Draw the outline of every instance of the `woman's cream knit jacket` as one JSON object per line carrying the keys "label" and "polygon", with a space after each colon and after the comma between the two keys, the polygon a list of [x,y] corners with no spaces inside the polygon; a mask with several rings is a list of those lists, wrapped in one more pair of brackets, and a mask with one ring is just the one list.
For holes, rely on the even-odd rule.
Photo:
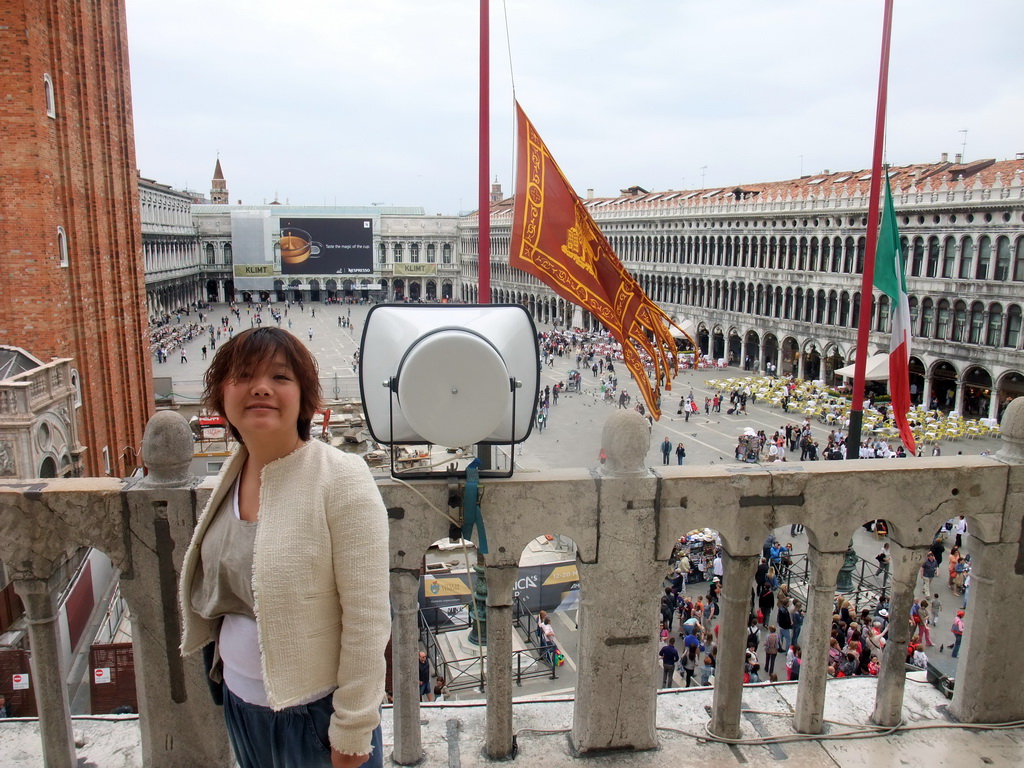
{"label": "woman's cream knit jacket", "polygon": [[[262,471],[259,514],[253,562],[253,589],[264,680],[271,708],[278,710],[337,688],[329,733],[332,747],[342,753],[361,754],[369,753],[371,733],[378,723],[385,682],[385,650],[390,632],[388,538],[387,513],[366,462],[313,439],[292,453],[267,465]],[[214,639],[218,622],[205,620],[193,610],[189,597],[200,560],[200,545],[213,516],[243,466],[247,453],[243,445],[229,460],[198,522],[184,561],[178,595],[183,619],[181,654],[192,654]]]}

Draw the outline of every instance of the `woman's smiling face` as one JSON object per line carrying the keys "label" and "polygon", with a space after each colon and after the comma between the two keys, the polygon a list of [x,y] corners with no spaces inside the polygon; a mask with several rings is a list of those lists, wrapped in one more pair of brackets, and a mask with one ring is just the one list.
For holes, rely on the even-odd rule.
{"label": "woman's smiling face", "polygon": [[252,439],[270,438],[293,439],[297,436],[301,394],[295,375],[283,354],[279,353],[271,360],[253,369],[242,369],[224,384],[223,392],[225,416],[247,443]]}

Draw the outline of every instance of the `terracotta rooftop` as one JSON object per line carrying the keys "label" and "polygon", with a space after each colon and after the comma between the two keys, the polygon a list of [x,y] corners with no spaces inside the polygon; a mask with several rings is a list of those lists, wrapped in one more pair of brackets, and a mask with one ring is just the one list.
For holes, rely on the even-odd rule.
{"label": "terracotta rooftop", "polygon": [[[649,192],[637,185],[624,188],[617,196],[588,198],[584,201],[589,208],[607,209],[619,206],[630,208],[638,204],[692,204],[730,200],[768,198],[828,197],[834,195],[866,195],[870,186],[871,168],[827,171],[794,179],[684,190],[672,190]],[[938,189],[944,185],[952,188],[961,183],[966,187],[990,188],[998,182],[1006,188],[1014,183],[1024,183],[1024,155],[1011,160],[980,159],[964,163],[942,161],[935,163],[919,163],[889,167],[889,178],[894,191],[913,187]],[[492,215],[506,213],[511,216],[515,198],[511,196],[491,205]]]}

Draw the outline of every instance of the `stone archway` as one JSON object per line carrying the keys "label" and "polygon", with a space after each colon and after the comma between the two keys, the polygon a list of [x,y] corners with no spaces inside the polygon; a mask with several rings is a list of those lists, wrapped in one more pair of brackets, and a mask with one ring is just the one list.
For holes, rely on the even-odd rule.
{"label": "stone archway", "polygon": [[1024,396],[1024,373],[1017,371],[1010,371],[1000,376],[997,382],[997,413],[989,416],[996,416],[1001,419],[1003,412],[1012,400],[1018,397]]}
{"label": "stone archway", "polygon": [[770,363],[772,372],[777,374],[779,363],[779,346],[777,338],[774,334],[768,333],[763,337],[763,356],[766,369]]}
{"label": "stone archway", "polygon": [[730,332],[728,341],[727,360],[728,364],[736,364],[742,359],[742,343],[740,337],[734,328]]}
{"label": "stone archway", "polygon": [[960,411],[962,416],[969,417],[988,417],[989,413],[991,397],[991,391],[993,387],[993,379],[988,370],[979,366],[974,366],[967,370],[963,377],[963,391]]}
{"label": "stone archway", "polygon": [[787,337],[783,340],[782,347],[782,359],[779,365],[779,373],[782,375],[790,375],[795,377],[798,373],[799,349],[796,339],[792,337]]}
{"label": "stone archway", "polygon": [[843,384],[843,378],[834,373],[845,365],[844,358],[838,346],[832,344],[826,351],[824,359],[825,368],[824,372],[824,379],[827,386],[837,386]]}
{"label": "stone archway", "polygon": [[909,378],[912,404],[921,404],[923,398],[926,370],[925,366],[922,360],[915,356],[911,356],[909,360]]}
{"label": "stone archway", "polygon": [[708,353],[710,341],[710,335],[709,331],[706,327],[702,326],[698,329],[697,340],[700,354],[707,355]]}
{"label": "stone archway", "polygon": [[954,366],[947,361],[939,361],[932,366],[930,377],[930,390],[937,409],[950,410],[955,409],[957,380],[958,374]]}
{"label": "stone archway", "polygon": [[742,356],[742,366],[745,371],[758,370],[760,357],[760,338],[758,332],[751,330],[745,335]]}
{"label": "stone archway", "polygon": [[725,357],[725,352],[726,342],[724,333],[722,327],[715,327],[712,337],[712,348],[710,357],[714,360],[717,360]]}
{"label": "stone archway", "polygon": [[809,380],[817,380],[821,378],[822,366],[821,355],[814,343],[810,343],[806,348],[804,355],[804,369],[803,378]]}

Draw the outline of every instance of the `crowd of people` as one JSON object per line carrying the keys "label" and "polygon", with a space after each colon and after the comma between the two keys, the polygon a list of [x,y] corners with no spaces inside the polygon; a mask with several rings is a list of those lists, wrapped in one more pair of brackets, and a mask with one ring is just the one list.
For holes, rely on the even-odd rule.
{"label": "crowd of people", "polygon": [[[675,544],[669,563],[671,567],[660,602],[658,625],[660,638],[661,688],[688,687],[697,679],[700,685],[713,684],[718,651],[720,602],[723,574],[720,544],[710,567],[695,568],[691,561],[686,536]],[[743,678],[745,683],[798,679],[805,652],[799,642],[806,611],[802,601],[793,595],[785,581],[793,562],[793,543],[783,544],[773,533],[763,542],[762,555],[751,584]],[[938,644],[940,654],[949,649],[953,659],[958,657],[965,624],[970,574],[970,556],[960,554],[960,544],[953,545],[945,558],[946,537],[955,535],[962,541],[967,532],[963,516],[949,521],[938,533],[919,574],[922,596],[914,598],[908,620],[911,638],[904,657],[907,666],[925,669],[929,665],[928,650]],[[878,674],[892,619],[884,596],[875,606],[857,608],[843,594],[835,595],[829,645],[827,651],[828,676],[836,678]],[[943,605],[932,583],[944,563],[948,569],[948,587],[964,600],[952,620],[949,642],[936,642],[933,635],[940,623]],[[879,571],[888,567],[888,542],[879,554]],[[793,525],[790,532],[797,536],[803,528]],[[701,592],[693,597],[693,586]],[[677,672],[682,684],[676,685]]]}

